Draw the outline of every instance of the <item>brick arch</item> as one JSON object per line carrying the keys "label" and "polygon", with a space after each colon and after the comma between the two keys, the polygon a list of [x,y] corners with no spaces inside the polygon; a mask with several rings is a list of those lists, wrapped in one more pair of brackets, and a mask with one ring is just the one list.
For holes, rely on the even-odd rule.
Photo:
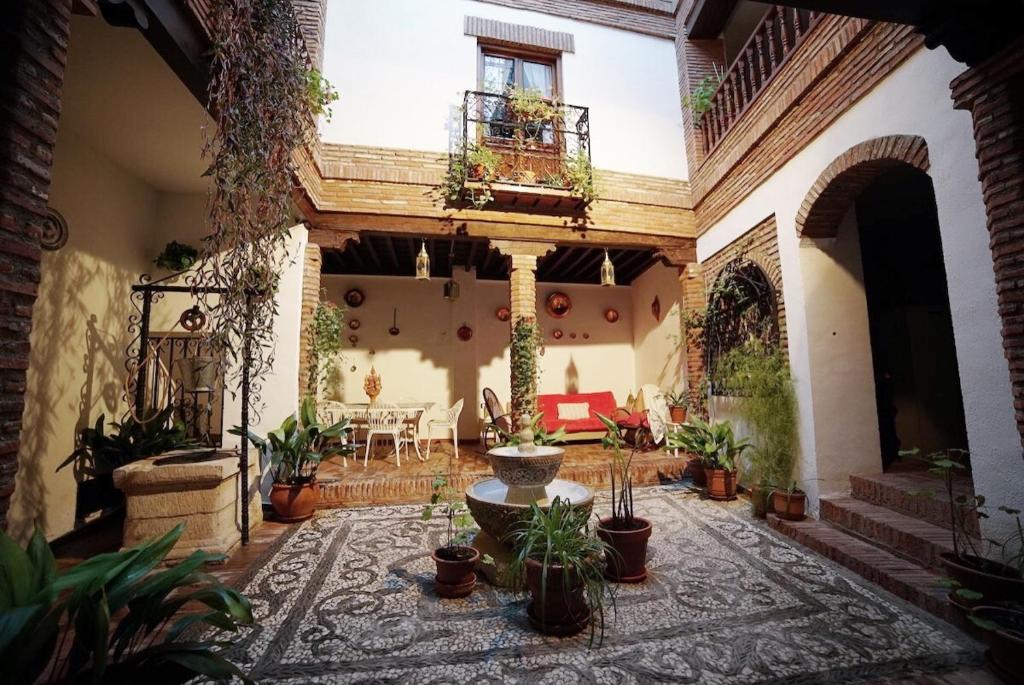
{"label": "brick arch", "polygon": [[854,199],[883,172],[899,166],[908,165],[926,173],[929,169],[929,159],[926,141],[921,136],[905,135],[895,135],[871,139],[853,146],[830,163],[813,184],[797,213],[796,222],[797,235],[815,238],[835,236],[840,221]]}

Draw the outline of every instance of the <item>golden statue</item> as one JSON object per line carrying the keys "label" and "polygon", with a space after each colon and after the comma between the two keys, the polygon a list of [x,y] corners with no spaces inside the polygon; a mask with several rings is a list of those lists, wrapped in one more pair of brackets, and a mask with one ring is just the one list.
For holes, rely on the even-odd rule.
{"label": "golden statue", "polygon": [[370,372],[365,376],[363,385],[364,391],[368,396],[370,405],[376,405],[376,399],[380,393],[382,387],[381,380],[374,367],[371,366]]}

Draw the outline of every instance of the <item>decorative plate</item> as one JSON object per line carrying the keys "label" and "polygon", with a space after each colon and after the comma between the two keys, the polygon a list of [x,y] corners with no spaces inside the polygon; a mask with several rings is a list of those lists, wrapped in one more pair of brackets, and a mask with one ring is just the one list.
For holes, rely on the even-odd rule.
{"label": "decorative plate", "polygon": [[58,250],[66,244],[68,239],[68,228],[67,223],[63,216],[56,210],[52,208],[47,208],[47,215],[43,223],[42,232],[40,239],[40,245],[44,250],[53,251]]}
{"label": "decorative plate", "polygon": [[468,341],[472,338],[473,334],[473,329],[466,324],[463,324],[457,331],[457,335],[461,341]]}
{"label": "decorative plate", "polygon": [[344,299],[347,305],[353,308],[358,308],[365,302],[365,294],[358,288],[349,289],[345,294]]}
{"label": "decorative plate", "polygon": [[361,324],[360,320],[356,319],[351,319],[348,323],[349,328],[353,330],[358,330]]}
{"label": "decorative plate", "polygon": [[501,306],[496,310],[495,315],[499,321],[506,322],[510,320],[511,314],[510,309],[505,306]]}
{"label": "decorative plate", "polygon": [[563,333],[561,329],[554,329],[552,332],[552,337],[557,340],[562,338],[563,337]]}
{"label": "decorative plate", "polygon": [[618,321],[620,316],[618,311],[613,308],[607,308],[604,313],[604,317],[608,323],[614,323]]}
{"label": "decorative plate", "polygon": [[562,292],[557,291],[550,293],[546,300],[546,311],[554,318],[563,318],[569,313],[572,307],[572,302],[568,295]]}

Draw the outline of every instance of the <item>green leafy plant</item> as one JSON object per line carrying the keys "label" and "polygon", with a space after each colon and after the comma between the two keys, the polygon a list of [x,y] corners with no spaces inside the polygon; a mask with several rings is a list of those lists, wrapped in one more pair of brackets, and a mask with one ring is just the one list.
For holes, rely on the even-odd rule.
{"label": "green leafy plant", "polygon": [[307,372],[306,393],[315,398],[319,396],[319,388],[337,368],[338,360],[344,341],[344,309],[321,298],[317,305],[310,325],[307,332],[308,339],[307,352]]}
{"label": "green leafy plant", "polygon": [[331,120],[332,114],[330,106],[339,99],[339,95],[332,85],[318,69],[313,68],[306,70],[306,83],[309,112],[314,115],[323,115],[327,121]]}
{"label": "green leafy plant", "polygon": [[514,552],[509,574],[520,588],[525,581],[527,560],[532,559],[542,565],[540,600],[542,604],[546,595],[549,577],[554,572],[561,572],[564,587],[570,588],[575,580],[583,585],[586,604],[591,614],[590,629],[590,641],[592,645],[599,627],[599,640],[603,642],[606,604],[610,600],[614,609],[614,597],[605,578],[602,557],[609,547],[590,532],[588,525],[589,514],[586,510],[575,507],[565,499],[556,496],[545,513],[535,502],[531,504],[531,515],[508,535]]}
{"label": "green leafy plant", "polygon": [[139,460],[174,450],[195,448],[199,444],[187,436],[185,425],[180,421],[171,421],[176,407],[169,406],[148,420],[141,422],[131,417],[121,423],[111,422],[108,426],[114,430],[109,434],[105,434],[105,416],[100,414],[93,427],[84,428],[79,435],[79,447],[59,465],[57,471],[75,463],[76,473],[93,477],[112,473],[117,468]]}
{"label": "green leafy plant", "polygon": [[680,430],[674,433],[674,440],[688,452],[696,455],[706,467],[731,471],[736,468],[738,457],[751,445],[746,438],[736,439],[730,422],[724,421],[710,424],[694,416],[688,425],[684,425]]}
{"label": "green leafy plant", "polygon": [[629,530],[635,528],[635,520],[633,494],[632,487],[631,464],[636,451],[636,446],[632,448],[627,457],[623,449],[625,441],[620,428],[612,419],[598,413],[597,416],[605,427],[607,433],[602,438],[602,447],[613,451],[613,461],[610,468],[611,473],[612,521],[613,527],[617,530]]}
{"label": "green leafy plant", "polygon": [[713,96],[724,79],[725,73],[719,70],[718,65],[713,65],[713,73],[699,80],[691,92],[682,98],[682,106],[692,112],[695,116],[695,122],[699,122],[702,115],[710,110]]}
{"label": "green leafy plant", "polygon": [[545,124],[559,124],[562,120],[562,110],[556,99],[549,100],[544,98],[542,93],[538,89],[528,88],[512,87],[507,90],[509,109],[515,119],[523,123],[536,125]]}
{"label": "green leafy plant", "polygon": [[[248,438],[251,443],[267,455],[270,463],[273,481],[280,484],[299,485],[314,481],[320,463],[331,456],[354,453],[354,446],[339,443],[341,437],[349,428],[351,420],[347,417],[328,427],[318,423],[316,416],[316,406],[312,397],[307,396],[303,400],[299,412],[286,418],[279,428],[269,433],[265,439],[249,430]],[[242,436],[241,428],[237,426],[228,431],[234,435]]]}
{"label": "green leafy plant", "polygon": [[517,427],[520,417],[533,413],[538,379],[538,349],[541,343],[540,329],[533,319],[518,318],[513,325],[511,343],[511,396],[513,425]]}
{"label": "green leafy plant", "polygon": [[467,161],[469,165],[472,178],[487,181],[494,180],[497,176],[499,168],[501,164],[501,157],[499,154],[483,144],[478,144],[469,146],[467,154]]}
{"label": "green leafy plant", "polygon": [[[484,145],[460,145],[450,154],[448,168],[438,190],[443,198],[449,203],[466,203],[479,210],[487,206],[493,199],[491,184],[496,177],[500,164],[500,157]],[[469,188],[465,186],[471,177],[482,181],[482,188]],[[479,164],[481,169],[474,169]],[[476,172],[481,174],[475,177]]]}
{"label": "green leafy plant", "polygon": [[687,389],[678,391],[664,390],[663,393],[667,403],[671,407],[689,407],[692,393]]}
{"label": "green leafy plant", "polygon": [[756,337],[728,352],[719,360],[716,370],[718,379],[738,398],[738,412],[751,433],[753,444],[750,451],[749,464],[754,475],[765,485],[783,487],[791,481],[798,445],[797,407],[795,393],[786,355],[779,347],[766,345]]}
{"label": "green leafy plant", "polygon": [[190,245],[173,241],[169,241],[153,262],[156,266],[175,272],[188,270],[197,263],[199,255],[198,249]]}
{"label": "green leafy plant", "polygon": [[[172,567],[155,571],[182,534],[185,524],[180,524],[164,535],[128,550],[98,555],[59,573],[51,550],[38,528],[24,550],[4,533],[0,534],[0,652],[6,682],[115,683],[136,682],[183,683],[200,676],[218,680],[237,678],[251,682],[240,670],[213,649],[230,643],[189,638],[189,630],[204,624],[222,632],[235,633],[240,626],[254,623],[250,603],[245,597],[202,571],[206,564],[224,559],[199,550]],[[198,605],[206,606],[203,612],[182,610]]]}
{"label": "green leafy plant", "polygon": [[[424,508],[421,515],[422,520],[427,521],[432,519],[438,509],[447,520],[446,541],[443,548],[446,560],[457,561],[472,558],[473,551],[466,548],[477,529],[461,493],[452,487],[448,476],[437,472],[432,482],[432,492],[430,501]],[[488,554],[484,554],[481,559],[484,564],[493,564],[495,560]]]}
{"label": "green leafy plant", "polygon": [[582,149],[575,153],[567,154],[563,160],[563,174],[565,182],[572,194],[578,197],[588,204],[597,199],[593,175],[593,170],[589,156]]}
{"label": "green leafy plant", "polygon": [[[565,442],[566,432],[563,425],[550,434],[542,423],[544,413],[540,412],[532,416],[529,427],[533,432],[535,445],[547,446]],[[510,431],[493,422],[488,424],[499,436],[496,446],[500,447],[521,445],[522,440],[518,432]]]}

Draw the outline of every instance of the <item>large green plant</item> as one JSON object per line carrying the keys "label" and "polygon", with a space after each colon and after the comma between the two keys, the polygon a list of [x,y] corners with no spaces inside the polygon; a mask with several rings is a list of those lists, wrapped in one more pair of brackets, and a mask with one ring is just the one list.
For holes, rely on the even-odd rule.
{"label": "large green plant", "polygon": [[521,317],[516,320],[512,328],[511,347],[511,387],[512,411],[515,427],[523,415],[533,414],[538,377],[538,349],[541,343],[540,329],[534,320]]}
{"label": "large green plant", "polygon": [[[554,431],[549,433],[542,423],[544,412],[539,412],[532,416],[529,428],[533,433],[533,440],[535,445],[547,446],[565,442],[566,434],[564,426],[560,426]],[[496,446],[500,447],[509,446],[517,446],[521,444],[522,439],[518,431],[508,431],[496,423],[487,424],[498,434],[499,438]]]}
{"label": "large green plant", "polygon": [[344,309],[330,302],[319,300],[311,324],[308,329],[307,362],[306,393],[315,398],[319,396],[319,388],[331,375],[337,367],[337,356],[342,350],[344,330]]}
{"label": "large green plant", "polygon": [[171,405],[143,423],[131,417],[120,423],[112,422],[108,425],[114,430],[109,434],[105,433],[105,415],[100,415],[93,427],[87,427],[80,432],[78,448],[58,466],[58,470],[75,463],[77,473],[93,477],[111,473],[117,468],[139,460],[174,450],[198,447],[197,442],[187,437],[185,425],[180,421],[171,421],[175,408]]}
{"label": "large green plant", "polygon": [[[0,531],[0,659],[5,683],[55,682],[66,683],[184,683],[200,675],[215,680],[238,678],[251,683],[242,672],[213,649],[227,643],[188,638],[188,629],[204,624],[229,633],[254,622],[247,598],[202,571],[206,564],[224,559],[198,550],[174,566],[156,571],[183,531],[182,523],[162,537],[121,552],[100,554],[60,573],[46,540],[38,528],[24,550],[7,535]],[[203,612],[182,610],[202,604]]]}
{"label": "large green plant", "polygon": [[737,411],[751,434],[753,444],[749,454],[749,461],[755,477],[765,484],[785,488],[791,482],[798,444],[797,407],[793,383],[785,353],[777,346],[769,346],[755,338],[729,351],[720,359],[716,368],[716,378],[738,401]]}
{"label": "large green plant", "polygon": [[[265,439],[249,430],[248,440],[268,457],[274,483],[293,485],[309,483],[314,479],[320,463],[325,459],[335,455],[354,453],[354,448],[350,445],[341,443],[340,438],[349,428],[351,419],[345,418],[330,426],[323,426],[317,422],[315,401],[307,395],[302,402],[298,415],[293,414],[285,419],[279,428],[269,433]],[[237,426],[228,431],[234,435],[242,436],[241,428]]]}
{"label": "large green plant", "polygon": [[621,429],[615,421],[601,414],[596,415],[605,427],[607,433],[602,438],[602,445],[604,449],[611,449],[613,453],[613,460],[610,468],[611,476],[612,521],[615,528],[621,530],[627,530],[634,527],[634,503],[633,498],[631,468],[632,460],[636,452],[635,444],[627,456],[623,449],[625,442]]}
{"label": "large green plant", "polygon": [[695,123],[699,122],[703,114],[710,110],[713,96],[724,79],[724,71],[720,71],[717,65],[713,65],[713,73],[699,80],[691,91],[682,98],[682,106],[693,113]]}
{"label": "large green plant", "polygon": [[697,456],[707,468],[731,470],[736,469],[738,460],[743,451],[751,446],[746,438],[736,439],[731,423],[727,421],[708,423],[694,416],[688,424],[682,426],[680,430],[672,434],[673,444],[677,444],[687,451]]}
{"label": "large green plant", "polygon": [[542,510],[536,503],[532,503],[530,517],[517,526],[508,536],[514,552],[509,574],[517,586],[522,586],[526,576],[526,561],[531,558],[542,565],[540,600],[543,604],[547,592],[548,576],[557,569],[563,574],[563,587],[571,588],[574,578],[584,585],[584,596],[592,617],[590,624],[590,639],[592,643],[598,627],[603,642],[606,604],[610,599],[614,608],[614,598],[605,579],[602,558],[608,546],[590,532],[587,525],[589,516],[588,510],[575,507],[567,500],[557,497],[551,503],[547,511]]}

